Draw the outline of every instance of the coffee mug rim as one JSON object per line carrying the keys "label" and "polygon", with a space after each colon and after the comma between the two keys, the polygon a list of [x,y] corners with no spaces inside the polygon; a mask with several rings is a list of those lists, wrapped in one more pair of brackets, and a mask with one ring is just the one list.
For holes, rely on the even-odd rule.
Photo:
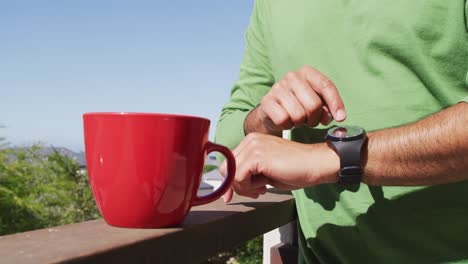
{"label": "coffee mug rim", "polygon": [[210,120],[206,118],[197,116],[182,114],[175,114],[161,113],[139,112],[85,112],[82,117],[87,116],[145,116],[162,117],[166,118],[187,119],[197,119],[206,121],[210,122]]}

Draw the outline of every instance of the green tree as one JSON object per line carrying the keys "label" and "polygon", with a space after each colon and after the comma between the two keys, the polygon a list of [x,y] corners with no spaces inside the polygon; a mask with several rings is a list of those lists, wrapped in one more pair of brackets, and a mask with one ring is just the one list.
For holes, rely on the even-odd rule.
{"label": "green tree", "polygon": [[86,173],[80,169],[77,163],[55,151],[49,156],[41,155],[41,146],[35,146],[21,150],[15,149],[0,149],[0,235],[13,233],[94,219],[100,216],[94,203]]}
{"label": "green tree", "polygon": [[207,165],[204,165],[203,174],[210,172],[213,170],[218,169],[218,166],[209,164],[205,164]]}
{"label": "green tree", "polygon": [[238,262],[242,264],[258,264],[262,263],[263,249],[263,236],[260,236],[256,238],[249,241],[235,249],[236,254]]}
{"label": "green tree", "polygon": [[205,261],[200,264],[227,264],[225,263],[234,264],[258,264],[262,263],[263,257],[263,236],[259,236],[251,240],[244,242],[235,248],[229,251],[221,252]]}
{"label": "green tree", "polygon": [[[6,142],[6,138],[1,136],[0,134],[0,149],[5,147],[9,144]],[[1,125],[0,124],[0,128],[5,128],[5,126]]]}

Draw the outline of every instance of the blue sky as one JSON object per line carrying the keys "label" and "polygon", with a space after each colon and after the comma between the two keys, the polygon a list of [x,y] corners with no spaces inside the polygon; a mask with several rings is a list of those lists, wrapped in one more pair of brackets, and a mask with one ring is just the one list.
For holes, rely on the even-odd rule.
{"label": "blue sky", "polygon": [[0,124],[7,126],[0,130],[0,136],[5,136],[12,146],[41,142],[47,145],[65,146],[75,150],[84,150],[81,113],[93,111],[129,111],[174,113],[204,116],[212,121],[210,139],[214,137],[214,130],[222,105],[227,101],[231,87],[237,77],[244,46],[244,36],[253,4],[253,0],[231,1],[208,0],[200,1],[82,1],[3,1],[0,6]]}

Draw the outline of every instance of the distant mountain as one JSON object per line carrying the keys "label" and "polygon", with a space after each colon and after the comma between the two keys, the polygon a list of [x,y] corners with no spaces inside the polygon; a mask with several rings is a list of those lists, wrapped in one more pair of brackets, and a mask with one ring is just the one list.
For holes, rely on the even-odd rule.
{"label": "distant mountain", "polygon": [[[60,154],[68,157],[75,161],[79,164],[81,168],[86,168],[86,163],[85,152],[76,152],[64,147],[55,147],[51,146],[47,147],[43,146],[42,145],[40,153],[45,156],[51,155],[54,151],[58,151]],[[213,186],[217,187],[221,183],[222,177],[218,169],[210,171],[203,176],[203,180],[200,184],[199,188],[198,195],[204,195],[210,192],[213,188]],[[213,165],[217,166],[218,164],[214,155],[209,155],[205,160],[205,165]],[[12,147],[12,149],[20,150],[24,150],[29,147]]]}
{"label": "distant mountain", "polygon": [[[51,146],[45,147],[47,146],[41,146],[41,148],[40,153],[45,156],[51,155],[54,151],[54,150],[59,152],[60,154],[70,158],[71,159],[77,162],[80,166],[81,167],[85,167],[86,165],[85,153],[83,152],[76,152],[64,147],[57,147]],[[28,148],[29,147],[13,147],[13,149],[20,150],[24,150]]]}
{"label": "distant mountain", "polygon": [[68,157],[77,162],[81,167],[85,167],[86,166],[86,162],[85,153],[81,151],[82,152],[76,152],[71,150],[64,147],[45,147],[44,149],[43,147],[43,152],[45,155],[49,155],[53,153],[54,149],[60,153],[60,154]]}
{"label": "distant mountain", "polygon": [[[80,152],[76,152],[67,148],[63,147],[46,146],[42,146],[41,149],[41,153],[45,156],[52,154],[54,150],[58,151],[60,154],[68,157],[72,159],[77,162],[80,166],[81,167],[86,167],[86,163],[85,152],[81,151]],[[214,165],[218,166],[215,156],[211,155],[206,158],[205,163],[205,164]],[[28,148],[26,147],[13,147],[13,149],[23,150]]]}

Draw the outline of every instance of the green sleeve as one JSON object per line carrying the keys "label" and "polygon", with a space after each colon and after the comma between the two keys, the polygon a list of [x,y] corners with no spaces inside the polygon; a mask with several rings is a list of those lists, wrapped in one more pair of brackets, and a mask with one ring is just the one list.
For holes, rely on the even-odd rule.
{"label": "green sleeve", "polygon": [[[465,82],[466,88],[468,91],[468,72],[467,71]],[[460,101],[462,101],[468,103],[468,95],[465,97]],[[468,0],[466,6],[467,14],[468,16]],[[468,20],[467,22],[467,31],[468,29]]]}
{"label": "green sleeve", "polygon": [[[467,73],[465,83],[468,90],[468,71]],[[468,96],[467,96],[461,101],[467,102],[468,104]],[[468,0],[467,2],[467,16],[468,14]],[[467,31],[468,29],[468,20],[467,22]]]}
{"label": "green sleeve", "polygon": [[[465,17],[466,29],[468,33],[468,1],[466,1],[465,4]],[[466,75],[465,83],[467,87],[468,90],[468,71]],[[468,96],[461,100],[465,102],[468,103]]]}
{"label": "green sleeve", "polygon": [[232,149],[237,146],[244,136],[243,124],[248,112],[254,108],[268,91],[274,83],[274,80],[268,55],[268,51],[265,38],[265,17],[263,16],[264,8],[264,3],[268,2],[256,0],[254,6],[253,12],[250,19],[250,22],[245,34],[245,47],[244,54],[240,68],[239,76],[232,89],[229,101],[223,107],[216,131],[215,137],[215,141]]}
{"label": "green sleeve", "polygon": [[464,98],[460,101],[468,103],[468,96]]}
{"label": "green sleeve", "polygon": [[468,32],[468,1],[465,1],[465,20],[467,32]]}

